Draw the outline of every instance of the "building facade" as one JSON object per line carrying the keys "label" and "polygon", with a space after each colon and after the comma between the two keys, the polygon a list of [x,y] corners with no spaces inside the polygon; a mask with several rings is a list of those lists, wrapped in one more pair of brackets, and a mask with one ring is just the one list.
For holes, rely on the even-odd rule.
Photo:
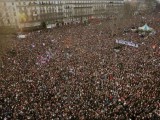
{"label": "building facade", "polygon": [[106,17],[108,12],[112,12],[113,5],[117,7],[119,7],[124,3],[123,0],[105,0],[101,1],[87,0],[40,0],[1,0],[0,3],[0,26],[12,26],[20,28],[27,27],[29,27],[40,26],[42,22],[43,22],[48,25],[59,24],[68,24],[72,22],[82,22],[89,19],[90,18],[104,18]]}

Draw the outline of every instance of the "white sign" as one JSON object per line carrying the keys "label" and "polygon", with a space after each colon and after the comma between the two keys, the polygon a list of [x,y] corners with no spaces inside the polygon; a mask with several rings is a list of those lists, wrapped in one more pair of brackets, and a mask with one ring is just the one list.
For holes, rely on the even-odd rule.
{"label": "white sign", "polygon": [[53,27],[51,25],[47,25],[48,30],[49,29]]}
{"label": "white sign", "polygon": [[116,43],[122,44],[134,47],[138,47],[138,44],[131,42],[133,41],[129,42],[131,41],[120,40],[116,40]]}
{"label": "white sign", "polygon": [[27,37],[25,36],[27,35],[18,35],[17,37],[22,39]]}

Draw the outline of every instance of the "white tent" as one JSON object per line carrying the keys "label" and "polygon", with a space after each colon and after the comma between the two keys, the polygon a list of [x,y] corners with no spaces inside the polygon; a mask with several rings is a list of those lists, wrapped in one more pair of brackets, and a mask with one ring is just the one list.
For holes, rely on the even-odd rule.
{"label": "white tent", "polygon": [[153,31],[153,28],[149,27],[146,23],[144,26],[138,28],[138,30],[147,31]]}

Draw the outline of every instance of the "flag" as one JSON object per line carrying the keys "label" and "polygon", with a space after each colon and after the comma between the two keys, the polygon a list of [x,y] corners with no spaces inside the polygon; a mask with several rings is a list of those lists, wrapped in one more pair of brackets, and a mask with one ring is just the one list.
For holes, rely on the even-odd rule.
{"label": "flag", "polygon": [[54,56],[52,52],[51,53],[51,49],[49,49],[49,50],[45,52],[45,54],[38,56],[37,55],[37,59],[36,64],[41,66],[42,65],[48,63],[53,57]]}

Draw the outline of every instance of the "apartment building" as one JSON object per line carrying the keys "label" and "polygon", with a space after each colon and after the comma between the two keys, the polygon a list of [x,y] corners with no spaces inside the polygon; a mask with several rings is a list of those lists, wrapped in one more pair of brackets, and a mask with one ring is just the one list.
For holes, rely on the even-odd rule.
{"label": "apartment building", "polygon": [[44,22],[48,25],[57,24],[68,24],[72,22],[82,22],[92,17],[98,18],[102,18],[106,17],[108,11],[112,11],[113,5],[119,7],[124,3],[123,0],[104,0],[100,1],[92,0],[1,0],[0,3],[0,26],[12,26],[20,28],[27,27],[29,27],[40,26],[42,22]]}
{"label": "apartment building", "polygon": [[5,1],[0,1],[0,26],[8,26],[13,25],[14,27],[17,23],[18,22],[17,19],[15,19],[17,15],[18,11],[17,10],[15,1],[11,0],[7,0]]}

